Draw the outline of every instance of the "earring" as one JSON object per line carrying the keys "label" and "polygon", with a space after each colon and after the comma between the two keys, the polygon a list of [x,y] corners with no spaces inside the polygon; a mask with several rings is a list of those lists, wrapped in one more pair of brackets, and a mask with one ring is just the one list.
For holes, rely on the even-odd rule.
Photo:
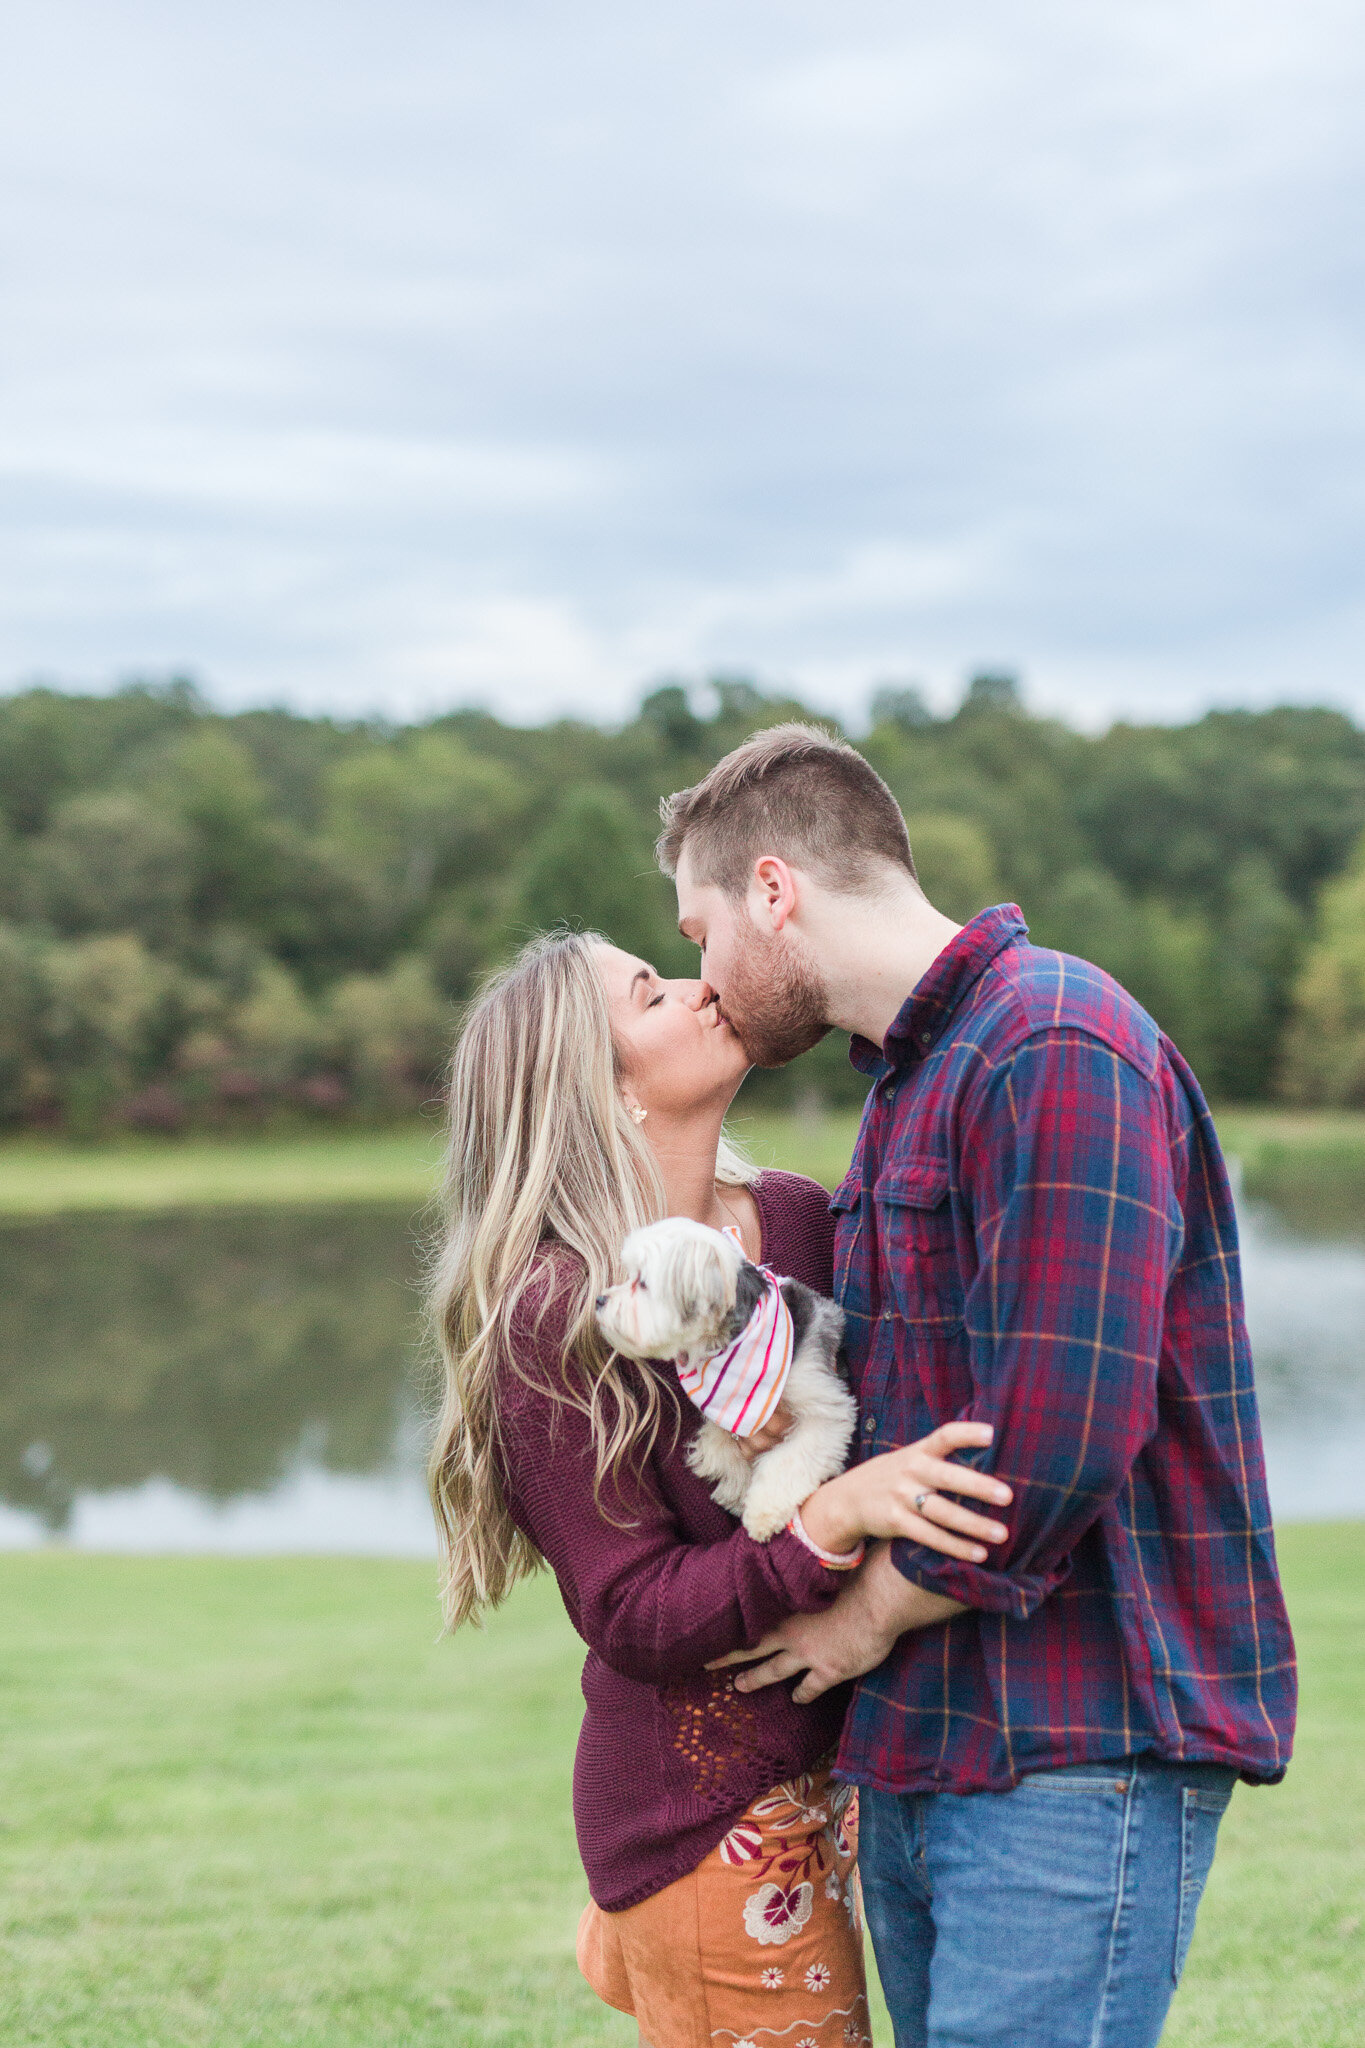
{"label": "earring", "polygon": [[629,1113],[633,1121],[638,1125],[642,1124],[648,1113],[646,1108],[638,1104],[630,1106]]}

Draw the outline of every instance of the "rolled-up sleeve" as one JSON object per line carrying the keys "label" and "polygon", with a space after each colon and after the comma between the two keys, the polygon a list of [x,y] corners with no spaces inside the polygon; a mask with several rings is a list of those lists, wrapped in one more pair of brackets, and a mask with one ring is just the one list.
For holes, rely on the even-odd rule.
{"label": "rolled-up sleeve", "polygon": [[960,1156],[961,1196],[970,1215],[976,1265],[963,1291],[972,1393],[960,1416],[994,1425],[994,1443],[971,1461],[1011,1484],[1010,1539],[981,1567],[905,1542],[893,1544],[894,1560],[906,1578],[968,1606],[1025,1618],[1068,1576],[1072,1548],[1118,1493],[1157,1423],[1157,1384],[1167,1287],[1184,1238],[1163,1100],[1155,1081],[1097,1037],[1076,1028],[1040,1031],[974,1083],[964,1100]]}

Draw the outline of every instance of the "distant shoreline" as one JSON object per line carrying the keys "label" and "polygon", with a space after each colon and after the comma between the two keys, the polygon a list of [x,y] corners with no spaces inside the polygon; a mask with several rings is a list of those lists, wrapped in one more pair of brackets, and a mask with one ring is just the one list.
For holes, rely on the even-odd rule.
{"label": "distant shoreline", "polygon": [[[123,1141],[86,1146],[25,1136],[0,1143],[0,1224],[88,1211],[172,1211],[190,1207],[324,1206],[334,1204],[405,1205],[420,1211],[435,1193],[440,1173],[440,1134],[432,1122],[415,1122],[385,1129]],[[1365,1222],[1365,1113],[1236,1107],[1217,1113],[1224,1146],[1242,1165],[1249,1193],[1273,1199],[1336,1182],[1344,1208]],[[807,1172],[832,1188],[845,1171],[857,1126],[857,1112],[842,1110],[814,1116],[768,1113],[736,1116],[735,1131],[760,1164]]]}

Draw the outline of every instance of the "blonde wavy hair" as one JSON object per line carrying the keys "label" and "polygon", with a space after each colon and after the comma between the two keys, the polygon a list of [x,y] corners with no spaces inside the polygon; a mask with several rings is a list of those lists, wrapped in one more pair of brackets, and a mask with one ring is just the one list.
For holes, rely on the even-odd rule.
{"label": "blonde wavy hair", "polygon": [[[651,1147],[623,1105],[623,1064],[612,1035],[606,987],[595,950],[608,942],[593,933],[556,932],[537,937],[482,989],[465,1018],[451,1064],[443,1230],[431,1263],[427,1309],[442,1363],[442,1402],[427,1470],[440,1548],[442,1609],[450,1629],[500,1603],[518,1579],[543,1562],[530,1540],[511,1521],[500,1485],[500,1381],[508,1370],[527,1376],[517,1356],[512,1322],[529,1289],[542,1315],[552,1302],[567,1312],[554,1397],[588,1417],[594,1449],[598,1498],[627,1462],[648,1457],[665,1414],[655,1375],[604,1346],[591,1313],[595,1297],[620,1277],[620,1249],[628,1231],[667,1213],[663,1186]],[[731,1186],[751,1182],[757,1172],[727,1138],[721,1138],[716,1179]],[[560,1246],[578,1257],[557,1260]]]}

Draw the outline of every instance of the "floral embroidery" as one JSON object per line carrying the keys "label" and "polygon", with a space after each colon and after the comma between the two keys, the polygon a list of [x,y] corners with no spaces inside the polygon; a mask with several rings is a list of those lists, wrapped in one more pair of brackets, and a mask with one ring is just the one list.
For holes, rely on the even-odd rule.
{"label": "floral embroidery", "polygon": [[819,2044],[814,2036],[807,2036],[796,2043],[796,2048],[819,2048]]}
{"label": "floral embroidery", "polygon": [[841,1897],[842,1887],[838,1867],[832,1867],[825,1881],[824,1894],[827,1899],[833,1901],[837,1900]]}
{"label": "floral embroidery", "polygon": [[765,1884],[746,1901],[743,1914],[746,1932],[761,1944],[783,1945],[806,1924],[812,1914],[814,1899],[813,1886],[806,1881],[787,1890],[775,1883]]}
{"label": "floral embroidery", "polygon": [[806,1970],[804,1982],[808,1991],[815,1992],[825,1989],[831,1981],[831,1971],[823,1964],[813,1964]]}
{"label": "floral embroidery", "polygon": [[760,1829],[745,1821],[731,1829],[720,1844],[719,1852],[723,1861],[732,1866],[737,1866],[754,1859],[761,1850],[763,1837]]}
{"label": "floral embroidery", "polygon": [[770,1966],[761,1971],[760,1982],[765,1989],[775,1990],[781,1988],[785,1980],[785,1972],[776,1966]]}

